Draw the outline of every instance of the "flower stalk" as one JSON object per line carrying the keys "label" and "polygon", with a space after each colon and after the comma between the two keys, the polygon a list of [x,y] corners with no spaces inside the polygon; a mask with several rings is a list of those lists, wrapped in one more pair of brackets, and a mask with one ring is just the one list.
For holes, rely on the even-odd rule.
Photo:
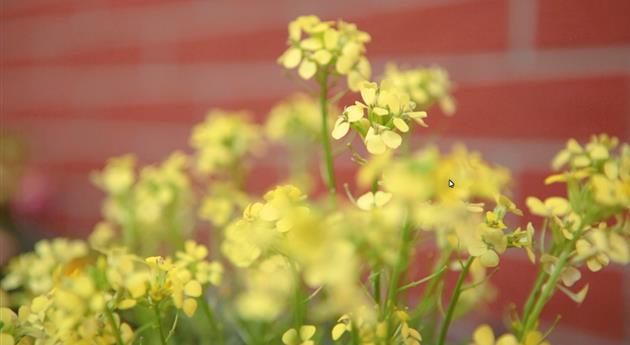
{"label": "flower stalk", "polygon": [[324,71],[320,74],[319,83],[320,89],[319,96],[319,100],[321,116],[321,137],[324,156],[326,176],[326,181],[327,189],[331,197],[331,200],[335,200],[336,192],[336,187],[334,171],[334,164],[332,154],[328,124],[329,119],[328,118],[328,73]]}
{"label": "flower stalk", "polygon": [[462,291],[462,286],[465,279],[467,275],[471,265],[475,257],[469,256],[467,260],[464,264],[456,283],[449,304],[446,315],[441,327],[438,340],[438,345],[444,345],[446,338],[447,333],[454,314],[455,308],[457,304]]}

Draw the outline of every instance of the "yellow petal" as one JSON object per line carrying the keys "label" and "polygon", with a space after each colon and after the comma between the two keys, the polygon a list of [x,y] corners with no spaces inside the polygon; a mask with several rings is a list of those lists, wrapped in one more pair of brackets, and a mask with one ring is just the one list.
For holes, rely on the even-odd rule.
{"label": "yellow petal", "polygon": [[335,341],[339,339],[347,329],[347,327],[345,324],[341,323],[335,325],[331,332],[332,338]]}
{"label": "yellow petal", "polygon": [[355,105],[351,105],[353,106],[349,106],[346,110],[346,115],[348,119],[348,122],[355,122],[363,118],[364,113],[363,112],[363,108],[359,106]]}
{"label": "yellow petal", "polygon": [[374,113],[379,116],[384,116],[389,114],[389,111],[387,109],[379,107],[374,107],[373,110]]}
{"label": "yellow petal", "polygon": [[387,147],[394,149],[398,148],[401,144],[402,143],[402,139],[400,135],[393,131],[387,130],[383,132],[381,136],[384,143]]}
{"label": "yellow petal", "polygon": [[517,339],[514,335],[510,334],[504,334],[497,340],[496,345],[519,345],[519,343]]}
{"label": "yellow petal", "polygon": [[132,299],[125,299],[118,304],[118,308],[123,310],[131,308],[135,306],[136,305],[136,301]]}
{"label": "yellow petal", "polygon": [[302,52],[299,48],[292,47],[287,50],[283,55],[281,59],[284,67],[290,69],[297,67],[300,62],[302,58]]}
{"label": "yellow petal", "polygon": [[192,317],[194,314],[197,308],[197,302],[195,299],[191,298],[186,298],[183,303],[182,308],[184,312],[188,317]]}
{"label": "yellow petal", "polygon": [[297,21],[293,21],[288,25],[289,36],[292,41],[297,41],[300,39],[301,33],[300,23]]}
{"label": "yellow petal", "polygon": [[497,266],[499,262],[499,258],[497,254],[492,250],[488,250],[478,258],[480,258],[480,263],[485,267],[495,267]]}
{"label": "yellow petal", "polygon": [[299,339],[298,332],[294,329],[290,329],[283,334],[282,338],[282,342],[287,345],[296,345],[299,343]]}
{"label": "yellow petal", "polygon": [[315,62],[308,60],[303,60],[298,70],[298,74],[304,79],[307,80],[314,76],[317,70],[317,66]]}
{"label": "yellow petal", "polygon": [[301,48],[305,49],[306,50],[314,51],[318,50],[322,48],[322,44],[321,40],[317,38],[312,37],[304,40],[300,43]]}
{"label": "yellow petal", "polygon": [[340,118],[339,118],[335,124],[335,125],[332,132],[332,136],[334,139],[338,140],[344,137],[348,132],[350,127],[349,123],[344,120],[346,119]]}
{"label": "yellow petal", "polygon": [[324,50],[319,50],[314,54],[312,55],[312,59],[316,61],[319,65],[325,65],[329,63],[331,59],[331,55],[328,51]]}
{"label": "yellow petal", "polygon": [[386,148],[385,144],[382,139],[381,136],[373,134],[371,136],[369,131],[373,129],[371,127],[367,134],[365,139],[366,147],[369,153],[377,155],[379,154],[383,154],[386,150]]}
{"label": "yellow petal", "polygon": [[602,144],[598,144],[593,146],[589,153],[590,157],[595,160],[603,160],[608,158],[609,157],[609,153],[605,146],[601,145]]}
{"label": "yellow petal", "polygon": [[201,284],[197,281],[195,280],[191,280],[185,285],[184,289],[184,293],[188,296],[193,297],[197,297],[201,296],[202,292],[202,288]]}
{"label": "yellow petal", "polygon": [[316,327],[312,325],[305,325],[301,327],[300,328],[300,337],[302,341],[308,340],[311,338],[312,338],[316,331]]}
{"label": "yellow petal", "polygon": [[336,69],[339,74],[344,75],[348,74],[354,63],[354,59],[350,57],[341,55],[337,60],[336,65]]}
{"label": "yellow petal", "polygon": [[395,118],[393,121],[394,126],[399,130],[404,133],[405,133],[409,131],[409,127],[405,121],[403,119],[399,118]]}
{"label": "yellow petal", "polygon": [[332,29],[328,29],[324,34],[324,45],[326,49],[331,50],[336,48],[338,42],[339,34],[336,30]]}
{"label": "yellow petal", "polygon": [[375,201],[374,195],[372,192],[368,192],[361,196],[357,199],[357,205],[360,209],[365,210],[370,210],[374,207]]}
{"label": "yellow petal", "polygon": [[366,83],[363,87],[362,86],[360,91],[363,101],[368,105],[373,105],[376,100],[376,93],[377,89],[375,84],[371,83]]}
{"label": "yellow petal", "polygon": [[393,194],[380,191],[377,191],[374,195],[374,203],[377,207],[381,207],[388,203],[391,199]]}
{"label": "yellow petal", "polygon": [[559,197],[550,197],[544,201],[546,208],[550,210],[551,214],[559,216],[566,214],[570,210],[570,206],[567,200],[563,198]]}
{"label": "yellow petal", "polygon": [[545,206],[541,200],[535,197],[527,197],[526,202],[526,204],[532,213],[536,215],[545,216],[547,215],[547,211]]}
{"label": "yellow petal", "polygon": [[493,332],[490,326],[484,324],[484,325],[479,326],[475,331],[473,335],[473,341],[474,339],[476,345],[494,345],[495,339]]}

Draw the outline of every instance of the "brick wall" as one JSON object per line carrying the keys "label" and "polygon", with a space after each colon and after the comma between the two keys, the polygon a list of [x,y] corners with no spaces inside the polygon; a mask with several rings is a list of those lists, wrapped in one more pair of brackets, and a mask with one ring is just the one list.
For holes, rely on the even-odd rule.
{"label": "brick wall", "polygon": [[[262,118],[269,106],[295,88],[274,62],[285,46],[287,22],[300,14],[313,13],[328,19],[345,18],[374,36],[367,52],[379,72],[387,59],[407,65],[438,64],[447,68],[456,82],[459,110],[455,118],[431,117],[431,127],[451,142],[460,140],[483,152],[487,158],[511,168],[519,182],[515,187],[519,201],[527,194],[543,196],[550,192],[542,183],[551,157],[571,135],[584,139],[591,133],[608,132],[628,141],[630,134],[630,0],[494,0],[298,1],[90,0],[6,0],[1,3],[1,125],[25,135],[32,147],[34,165],[46,175],[53,193],[43,220],[50,232],[69,236],[85,234],[98,217],[101,194],[88,183],[88,171],[100,167],[107,157],[133,151],[145,162],[157,161],[174,149],[185,148],[191,124],[201,120],[209,107],[252,108]],[[553,339],[559,344],[621,344],[630,341],[630,272],[612,266],[598,275],[589,275],[591,286],[589,299],[580,307],[558,294],[545,315],[549,321],[560,311],[565,315]],[[523,298],[528,287],[521,278],[534,275],[522,256],[515,254],[494,278],[503,293],[484,319],[497,323],[509,300]],[[252,186],[261,190],[279,171],[270,163],[259,167],[266,177]],[[464,323],[459,326],[465,331],[474,325]]]}

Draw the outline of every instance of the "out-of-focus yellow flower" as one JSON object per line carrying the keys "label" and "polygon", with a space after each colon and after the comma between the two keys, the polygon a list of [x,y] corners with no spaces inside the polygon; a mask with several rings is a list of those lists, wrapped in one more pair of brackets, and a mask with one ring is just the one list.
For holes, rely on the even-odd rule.
{"label": "out-of-focus yellow flower", "polygon": [[190,139],[190,144],[196,151],[196,167],[202,174],[232,174],[236,165],[242,164],[241,160],[247,156],[259,152],[261,148],[261,136],[262,130],[256,125],[249,121],[249,113],[242,111],[227,111],[215,109],[209,112],[204,122],[195,126]]}
{"label": "out-of-focus yellow flower", "polygon": [[[570,287],[581,278],[581,274],[579,270],[574,267],[570,265],[566,265],[562,270],[560,274],[560,278],[562,282],[565,286]],[[553,272],[557,264],[558,258],[554,256],[547,254],[543,254],[541,258],[541,262],[545,271],[549,274]]]}
{"label": "out-of-focus yellow flower", "polygon": [[532,213],[543,217],[562,216],[568,213],[571,209],[569,203],[566,199],[559,197],[553,197],[547,198],[544,202],[539,199],[535,197],[529,197],[526,199],[526,203]]}
{"label": "out-of-focus yellow flower", "polygon": [[468,245],[468,251],[471,256],[478,257],[482,265],[486,267],[494,267],[498,265],[499,261],[499,254],[501,254],[507,249],[507,238],[501,229],[490,227],[485,224],[481,224],[476,231],[476,235],[472,241]]}
{"label": "out-of-focus yellow flower", "polygon": [[380,191],[374,192],[368,192],[357,199],[357,206],[363,210],[369,211],[374,208],[378,208],[382,207],[390,201],[393,196],[389,193],[384,192]]}
{"label": "out-of-focus yellow flower", "polygon": [[[269,113],[265,125],[265,132],[270,139],[274,141],[281,141],[295,145],[297,142],[303,146],[310,144],[321,135],[321,113],[320,106],[316,100],[304,94],[298,93],[282,101],[273,107]],[[336,113],[339,111],[334,107],[330,105],[329,113]]]}
{"label": "out-of-focus yellow flower", "polygon": [[274,320],[286,307],[292,293],[295,287],[295,280],[292,269],[287,259],[279,255],[274,255],[249,268],[243,272],[243,277],[245,281],[245,290],[236,297],[236,309],[243,318],[251,320]]}
{"label": "out-of-focus yellow flower", "polygon": [[441,110],[447,115],[455,114],[456,106],[451,94],[453,88],[447,73],[444,69],[437,67],[425,68],[421,67],[404,70],[399,69],[395,64],[388,64],[385,70],[385,74],[383,78],[383,84],[405,91],[410,95],[412,101],[416,103],[418,110],[428,110],[429,107],[436,103],[440,106]]}
{"label": "out-of-focus yellow flower", "polygon": [[278,237],[292,229],[294,220],[298,215],[310,212],[304,203],[305,197],[299,189],[294,186],[288,185],[277,187],[264,195],[265,203],[258,202],[249,205],[245,210],[242,218],[229,225],[225,233],[225,239],[222,245],[222,251],[235,266],[246,267],[250,265],[277,242]]}
{"label": "out-of-focus yellow flower", "polygon": [[132,154],[126,155],[109,159],[105,169],[100,173],[96,173],[92,175],[92,180],[95,184],[108,193],[114,195],[118,195],[127,191],[132,186],[135,181],[135,175],[134,170],[136,162],[136,159]]}
{"label": "out-of-focus yellow flower", "polygon": [[360,82],[370,79],[371,67],[365,56],[365,43],[370,42],[370,37],[367,33],[359,31],[355,24],[347,23],[342,21],[334,22],[330,21],[322,22],[317,16],[302,16],[291,22],[288,27],[289,35],[288,43],[289,47],[277,61],[286,68],[291,69],[298,67],[298,75],[305,80],[311,79],[319,71],[347,76],[348,87],[353,90],[357,90]]}
{"label": "out-of-focus yellow flower", "polygon": [[314,345],[315,343],[312,339],[316,331],[316,327],[312,325],[304,325],[299,328],[299,332],[297,329],[290,329],[285,332],[282,337],[282,342],[287,345]]}
{"label": "out-of-focus yellow flower", "polygon": [[478,327],[473,334],[473,343],[470,345],[519,345],[517,338],[512,334],[507,333],[496,339],[493,331],[491,327],[485,324]]}
{"label": "out-of-focus yellow flower", "polygon": [[51,240],[42,240],[36,244],[34,252],[27,253],[12,259],[8,266],[8,272],[2,281],[2,288],[6,290],[14,290],[23,286],[31,296],[44,294],[50,291],[54,285],[62,276],[72,274],[76,271],[82,270],[84,263],[84,259],[88,254],[88,247],[85,242],[78,240],[71,240],[63,238],[58,238]]}

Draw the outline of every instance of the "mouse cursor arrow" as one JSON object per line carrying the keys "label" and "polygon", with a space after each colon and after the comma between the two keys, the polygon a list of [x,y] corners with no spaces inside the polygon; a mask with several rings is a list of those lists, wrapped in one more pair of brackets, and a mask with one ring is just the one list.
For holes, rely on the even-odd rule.
{"label": "mouse cursor arrow", "polygon": [[448,187],[453,188],[454,188],[454,184],[455,185],[453,181],[449,179],[448,182]]}

